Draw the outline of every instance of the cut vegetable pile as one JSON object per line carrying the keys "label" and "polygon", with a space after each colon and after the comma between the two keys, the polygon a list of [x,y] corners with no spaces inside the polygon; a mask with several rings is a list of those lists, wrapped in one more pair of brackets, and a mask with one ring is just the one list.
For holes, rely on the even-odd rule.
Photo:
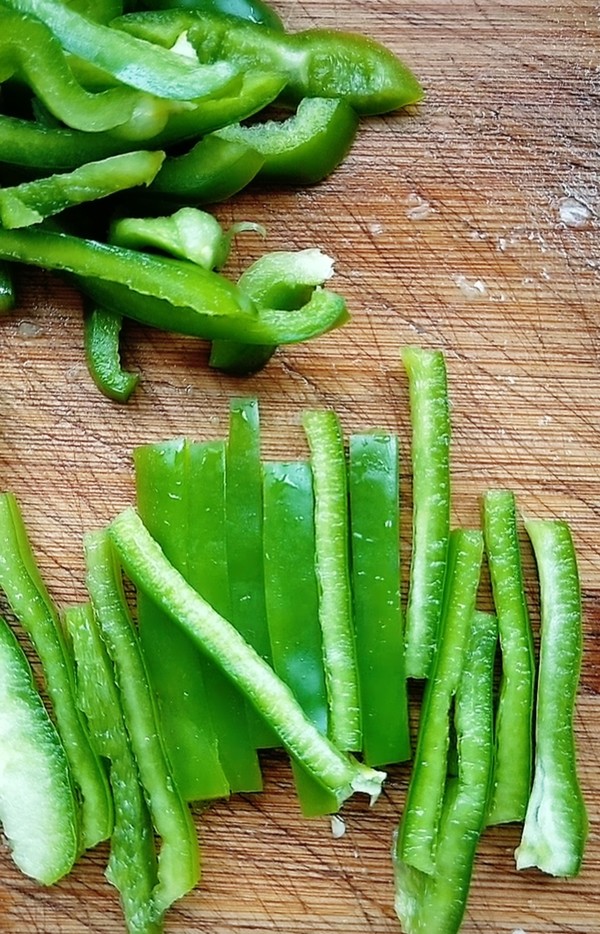
{"label": "cut vegetable pile", "polygon": [[[32,684],[31,673],[11,630],[3,625],[5,768],[0,791],[1,817],[18,866],[42,882],[50,884],[70,869],[80,851],[110,837],[109,879],[119,890],[128,931],[158,932],[166,909],[195,885],[201,873],[196,829],[188,803],[262,789],[259,749],[283,746],[290,755],[300,807],[306,816],[334,814],[354,792],[365,792],[375,804],[386,774],[378,769],[411,758],[406,663],[410,633],[404,635],[400,572],[398,437],[377,429],[350,436],[347,449],[339,419],[333,411],[309,410],[303,416],[309,458],[287,462],[262,460],[257,400],[233,400],[227,440],[203,442],[178,439],[141,447],[134,452],[138,503],[85,540],[89,604],[67,610],[63,625],[39,576],[16,501],[10,493],[0,497],[0,587],[40,658],[55,728]],[[411,394],[413,476],[420,470],[422,483],[413,483],[413,535],[409,599],[430,610],[427,627],[410,635],[414,656],[430,659],[408,793],[393,849],[397,912],[404,932],[457,932],[465,910],[477,842],[487,824],[525,820],[516,864],[570,877],[580,870],[588,822],[577,777],[573,737],[573,715],[581,658],[581,608],[576,559],[569,528],[563,520],[526,519],[538,567],[541,593],[541,632],[536,706],[533,697],[535,662],[523,581],[514,495],[493,489],[483,495],[483,529],[449,528],[450,476],[446,365],[441,353],[410,346],[403,354]],[[483,555],[490,567],[495,613],[480,611]],[[501,688],[495,698],[493,672],[498,634],[502,661]],[[137,588],[135,607],[125,597],[122,571]],[[442,447],[433,443],[442,419],[446,433]],[[33,826],[21,816],[34,808],[39,818]],[[437,417],[415,420],[423,411],[438,411]]]}

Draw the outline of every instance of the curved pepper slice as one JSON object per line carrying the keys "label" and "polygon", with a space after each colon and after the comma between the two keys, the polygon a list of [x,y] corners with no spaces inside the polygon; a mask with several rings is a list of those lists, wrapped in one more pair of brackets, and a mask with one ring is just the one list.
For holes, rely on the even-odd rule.
{"label": "curved pepper slice", "polygon": [[264,163],[264,158],[254,149],[246,144],[227,141],[211,134],[201,140],[188,152],[180,156],[167,158],[161,170],[150,187],[150,194],[158,194],[179,200],[190,200],[196,203],[214,203],[225,200],[238,192],[254,179]]}
{"label": "curved pepper slice", "polygon": [[46,885],[50,885],[69,872],[78,854],[77,811],[65,752],[34,683],[31,669],[24,653],[10,627],[0,617],[0,820],[14,860],[21,871]]}
{"label": "curved pepper slice", "polygon": [[184,9],[212,13],[223,14],[278,30],[283,31],[284,27],[281,19],[274,9],[262,0],[142,0],[138,4],[129,4],[131,11],[139,6],[145,10]]}
{"label": "curved pepper slice", "polygon": [[215,133],[222,139],[250,146],[262,155],[265,161],[257,177],[289,183],[309,185],[319,182],[331,173],[345,158],[355,137],[358,126],[358,115],[345,101],[325,98],[304,98],[299,104],[296,114],[282,121],[270,121],[244,126],[237,124],[225,127]]}
{"label": "curved pepper slice", "polygon": [[389,50],[374,40],[355,34],[315,29],[295,34],[288,34],[226,16],[212,16],[208,13],[183,10],[164,10],[148,13],[134,13],[115,19],[111,26],[140,38],[170,48],[184,32],[201,61],[208,63],[228,61],[241,71],[258,68],[279,73],[287,78],[285,98],[296,103],[304,97],[321,97],[342,98],[360,114],[384,113],[419,101],[423,95],[421,86],[410,70]]}
{"label": "curved pepper slice", "polygon": [[102,308],[95,307],[86,309],[84,316],[84,346],[88,369],[96,385],[107,397],[123,403],[131,396],[139,380],[138,374],[127,372],[121,366],[119,341],[122,325],[122,316]]}
{"label": "curved pepper slice", "polygon": [[124,84],[163,98],[187,101],[222,91],[236,75],[233,65],[223,61],[208,65],[196,63],[188,57],[161,48],[87,19],[56,0],[4,0],[6,7],[33,15],[48,26],[61,43],[64,49],[92,63],[115,77]]}

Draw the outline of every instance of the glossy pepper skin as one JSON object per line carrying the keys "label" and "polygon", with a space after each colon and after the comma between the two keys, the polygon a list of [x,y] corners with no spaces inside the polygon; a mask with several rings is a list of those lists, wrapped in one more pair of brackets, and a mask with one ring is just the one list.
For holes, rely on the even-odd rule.
{"label": "glossy pepper skin", "polygon": [[130,5],[130,12],[136,9],[147,10],[160,10],[169,9],[192,10],[205,13],[229,15],[242,20],[265,26],[271,29],[283,31],[283,24],[279,16],[274,9],[262,0],[141,0]]}
{"label": "glossy pepper skin", "polygon": [[213,203],[225,200],[246,187],[256,176],[264,164],[264,157],[246,143],[225,140],[210,134],[198,142],[186,154],[168,157],[148,191],[150,198],[157,195],[177,201],[190,201],[195,204]]}
{"label": "glossy pepper skin", "polygon": [[284,96],[289,103],[298,103],[303,97],[328,97],[342,99],[360,114],[384,113],[419,101],[424,93],[412,72],[392,53],[374,40],[354,34],[315,29],[295,34],[284,33],[228,17],[190,11],[171,10],[127,15],[115,20],[112,25],[135,36],[170,48],[183,32],[197,52],[200,60],[207,63],[228,60],[242,71],[252,68],[278,72],[287,78]]}
{"label": "glossy pepper skin", "polygon": [[515,855],[518,870],[533,867],[556,876],[569,877],[577,875],[581,867],[588,830],[588,818],[577,772],[573,722],[582,655],[581,589],[576,555],[570,526],[563,520],[525,519],[525,527],[532,544],[538,570],[541,601],[541,632],[535,727],[535,752],[533,785],[525,817],[521,841]]}
{"label": "glossy pepper skin", "polygon": [[122,325],[122,316],[98,307],[86,307],[84,314],[84,348],[88,369],[96,385],[104,395],[115,401],[126,402],[135,389],[139,379],[138,374],[125,371],[121,365],[120,350],[120,337]]}

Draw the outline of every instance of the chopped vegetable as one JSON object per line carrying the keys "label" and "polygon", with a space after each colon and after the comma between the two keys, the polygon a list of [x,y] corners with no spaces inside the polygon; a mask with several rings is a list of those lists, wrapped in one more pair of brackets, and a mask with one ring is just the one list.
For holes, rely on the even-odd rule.
{"label": "chopped vegetable", "polygon": [[249,145],[225,140],[215,135],[209,135],[198,142],[186,153],[168,158],[150,188],[150,194],[160,194],[177,200],[190,199],[196,204],[217,202],[227,199],[247,186],[255,177],[264,163],[264,157]]}
{"label": "chopped vegetable", "polygon": [[0,820],[14,860],[20,870],[45,885],[50,885],[69,872],[78,854],[78,818],[67,759],[59,738],[34,684],[31,669],[15,636],[6,622],[0,618]]}
{"label": "chopped vegetable", "polygon": [[251,22],[264,25],[272,29],[283,30],[283,25],[280,18],[274,9],[262,0],[144,0],[129,6],[132,8],[141,7],[146,10],[181,9],[188,9],[211,13],[221,13]]}
{"label": "chopped vegetable", "polygon": [[139,380],[138,374],[125,371],[121,365],[119,340],[122,326],[122,316],[102,308],[88,307],[84,314],[84,344],[88,369],[96,385],[107,397],[124,403],[133,392]]}
{"label": "chopped vegetable", "polygon": [[345,454],[340,422],[334,411],[310,410],[303,414],[303,424],[310,449],[315,497],[316,561],[319,588],[319,617],[322,633],[324,659],[329,708],[329,734],[334,744],[344,750],[358,750],[362,746],[361,718],[349,561],[348,485]]}
{"label": "chopped vegetable", "polygon": [[489,824],[523,820],[531,789],[532,757],[532,723],[535,667],[532,632],[526,603],[516,517],[515,496],[508,490],[488,490],[483,497],[483,527],[494,601],[498,622],[502,661],[502,674],[495,730],[495,753],[493,782],[488,819]]}
{"label": "chopped vegetable", "polygon": [[13,309],[16,302],[16,298],[13,279],[12,268],[10,264],[0,261],[0,316],[7,313]]}
{"label": "chopped vegetable", "polygon": [[569,525],[561,520],[525,520],[525,526],[533,547],[539,575],[541,603],[541,633],[536,715],[534,780],[526,814],[521,842],[516,852],[517,869],[536,867],[555,876],[575,876],[580,870],[588,828],[587,814],[578,779],[573,728],[574,709],[581,665],[582,644],[581,595],[576,555]]}

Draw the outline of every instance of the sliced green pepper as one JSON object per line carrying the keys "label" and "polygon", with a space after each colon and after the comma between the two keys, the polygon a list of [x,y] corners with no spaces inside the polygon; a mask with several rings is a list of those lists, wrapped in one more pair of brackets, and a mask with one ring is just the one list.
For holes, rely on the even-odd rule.
{"label": "sliced green pepper", "polygon": [[44,219],[74,205],[103,198],[120,191],[140,185],[149,185],[159,171],[164,159],[164,152],[137,151],[113,156],[101,161],[87,163],[67,174],[58,174],[45,178],[22,183],[16,186],[0,189],[0,221],[5,228],[18,228],[38,224]]}
{"label": "sliced green pepper", "polygon": [[[159,705],[168,755],[178,788],[187,801],[205,800],[228,795],[230,787],[219,759],[218,740],[211,712],[212,705],[204,675],[205,661],[194,644],[149,597],[142,592],[138,593],[138,618],[141,643],[144,651],[151,683]],[[189,473],[189,443],[180,438],[169,442],[139,447],[134,451],[137,499],[140,514],[154,538],[161,543],[167,557],[184,575],[188,576],[190,560],[190,529],[194,522],[196,506]]]}
{"label": "sliced green pepper", "polygon": [[329,734],[334,744],[344,750],[361,749],[361,717],[349,561],[348,489],[344,444],[340,423],[335,411],[309,410],[303,414],[302,421],[310,449],[315,498],[316,561],[319,590],[319,617],[322,633],[324,661],[329,705]]}
{"label": "sliced green pepper", "polygon": [[84,16],[97,22],[108,24],[115,17],[123,14],[123,3],[119,0],[63,0],[64,5]]}
{"label": "sliced green pepper", "polygon": [[102,308],[92,307],[84,311],[84,343],[87,366],[91,376],[99,390],[109,398],[121,402],[126,402],[134,390],[139,380],[138,374],[126,371],[121,367],[120,350],[120,336],[122,325],[122,316]]}
{"label": "sliced green pepper", "polygon": [[313,97],[300,100],[296,114],[282,121],[270,121],[249,125],[231,124],[215,132],[221,139],[245,144],[259,152],[264,157],[264,163],[257,176],[266,180],[302,185],[316,184],[330,174],[345,158],[355,137],[358,126],[358,115],[344,100]]}
{"label": "sliced green pepper", "polygon": [[[265,600],[265,581],[263,551],[263,498],[259,410],[256,398],[235,398],[230,401],[229,430],[226,448],[225,477],[225,530],[231,611],[228,617],[242,635],[267,662],[272,663],[271,648]],[[277,739],[261,718],[250,709],[250,729],[257,747],[267,748],[277,744]]]}
{"label": "sliced green pepper", "polygon": [[110,784],[115,806],[115,819],[106,876],[119,892],[128,934],[161,934],[162,925],[155,912],[153,894],[157,881],[156,858],[153,829],[125,721],[120,696],[114,680],[114,671],[91,606],[87,604],[66,610],[65,621],[71,638],[77,669],[78,702],[86,717],[98,754],[110,761]]}
{"label": "sliced green pepper", "polygon": [[283,23],[274,9],[262,0],[139,0],[132,9],[141,8],[145,10],[180,9],[197,10],[195,11],[229,15],[245,21],[256,23],[274,29],[283,30]]}
{"label": "sliced green pepper", "polygon": [[518,869],[536,867],[555,876],[575,876],[580,871],[588,829],[587,813],[577,774],[573,721],[582,654],[581,594],[577,560],[570,528],[564,520],[525,520],[525,526],[533,547],[539,575],[541,603],[541,632],[535,732],[535,753],[533,786],[526,813],[521,842],[515,854]]}
{"label": "sliced green pepper", "polygon": [[286,99],[296,102],[305,97],[326,97],[343,99],[360,114],[383,113],[419,101],[424,93],[414,75],[393,53],[375,41],[359,35],[328,30],[315,29],[295,34],[289,34],[226,16],[212,16],[204,11],[163,10],[153,12],[132,14],[115,19],[113,26],[141,39],[171,47],[184,32],[202,62],[230,61],[241,71],[258,68],[283,74],[288,82],[285,92]]}
{"label": "sliced green pepper", "polygon": [[406,673],[410,678],[426,678],[430,670],[437,643],[444,586],[450,519],[450,472],[449,463],[450,423],[445,359],[441,352],[410,346],[402,349],[402,361],[408,374],[412,430],[413,532],[408,604],[406,611]]}
{"label": "sliced green pepper", "polygon": [[[318,618],[319,598],[315,564],[314,498],[312,486],[312,472],[307,462],[266,462],[264,466],[264,550],[267,617],[275,672],[290,688],[302,708],[321,733],[328,734],[328,707],[323,660],[322,638]],[[297,763],[292,764],[297,792],[303,815],[312,816],[335,812],[338,806],[335,796],[326,790]]]}
{"label": "sliced green pepper", "polygon": [[489,614],[475,613],[464,667],[456,694],[454,717],[458,774],[447,779],[438,831],[434,872],[427,874],[403,862],[395,855],[396,910],[405,934],[457,934],[464,914],[472,873],[476,846],[484,825],[493,759],[493,666],[497,636],[496,619]]}
{"label": "sliced green pepper", "polygon": [[0,494],[0,584],[15,615],[30,637],[42,664],[46,688],[53,706],[58,730],[66,751],[73,779],[81,794],[81,815],[80,844],[85,848],[91,847],[110,836],[113,822],[112,801],[105,772],[90,743],[90,738],[81,714],[76,704],[74,671],[72,661],[57,612],[42,580],[32,552],[17,501],[11,493]]}
{"label": "sliced green pepper", "polygon": [[531,787],[532,759],[532,723],[535,669],[532,632],[526,603],[517,525],[514,493],[504,490],[488,490],[483,497],[483,527],[495,607],[498,620],[502,661],[501,685],[496,720],[496,743],[493,786],[488,817],[488,824],[524,820]]}
{"label": "sliced green pepper", "polygon": [[339,805],[355,791],[363,791],[375,798],[379,793],[384,774],[371,769],[339,751],[328,739],[320,734],[298,704],[290,690],[275,674],[268,664],[246,643],[237,630],[213,609],[168,562],[157,543],[152,539],[134,510],[128,508],[111,523],[109,533],[126,572],[136,586],[151,596],[194,640],[240,689],[275,731],[292,756],[302,763],[315,779],[334,794]]}
{"label": "sliced green pepper", "polygon": [[137,143],[127,143],[110,136],[106,133],[91,133],[68,129],[56,128],[5,115],[0,115],[0,162],[50,171],[68,170],[90,161],[108,157],[136,147]]}
{"label": "sliced green pepper", "polygon": [[213,203],[225,200],[244,188],[257,174],[264,163],[264,158],[255,150],[245,144],[230,142],[211,135],[198,142],[189,152],[182,155],[168,158],[150,188],[150,194],[156,194],[180,200],[190,200],[196,203]]}
{"label": "sliced green pepper", "polygon": [[153,824],[161,840],[158,858],[158,881],[154,891],[154,904],[158,917],[175,901],[195,886],[199,877],[199,857],[197,835],[191,815],[176,786],[165,752],[164,743],[138,637],[127,608],[119,569],[107,532],[88,533],[85,539],[86,564],[87,568],[86,580],[95,613],[115,669],[115,678],[120,691],[124,713],[142,784],[145,790]]}
{"label": "sliced green pepper", "polygon": [[423,872],[430,874],[435,871],[435,851],[447,772],[450,737],[450,712],[462,674],[479,581],[483,550],[483,535],[477,530],[456,529],[451,533],[448,560],[448,577],[444,596],[440,640],[421,710],[419,733],[410,783],[397,841],[397,858]]}
{"label": "sliced green pepper", "polygon": [[14,860],[21,871],[46,885],[50,885],[69,872],[78,854],[78,815],[70,778],[68,762],[63,747],[36,688],[29,664],[13,632],[4,620],[0,620],[0,820]]}
{"label": "sliced green pepper", "polygon": [[397,435],[375,432],[351,436],[349,446],[349,474],[351,559],[356,647],[362,719],[364,762],[376,766],[408,760],[411,753],[404,655],[403,625],[400,598],[399,467]]}
{"label": "sliced green pepper", "polygon": [[187,101],[224,90],[235,75],[234,66],[224,61],[208,65],[198,63],[186,56],[174,53],[106,26],[94,22],[68,8],[58,0],[4,0],[5,5],[13,10],[32,15],[46,24],[65,49],[111,74],[124,84],[163,98]]}
{"label": "sliced green pepper", "polygon": [[16,303],[16,298],[12,268],[10,263],[0,262],[0,316],[7,313],[13,309]]}

